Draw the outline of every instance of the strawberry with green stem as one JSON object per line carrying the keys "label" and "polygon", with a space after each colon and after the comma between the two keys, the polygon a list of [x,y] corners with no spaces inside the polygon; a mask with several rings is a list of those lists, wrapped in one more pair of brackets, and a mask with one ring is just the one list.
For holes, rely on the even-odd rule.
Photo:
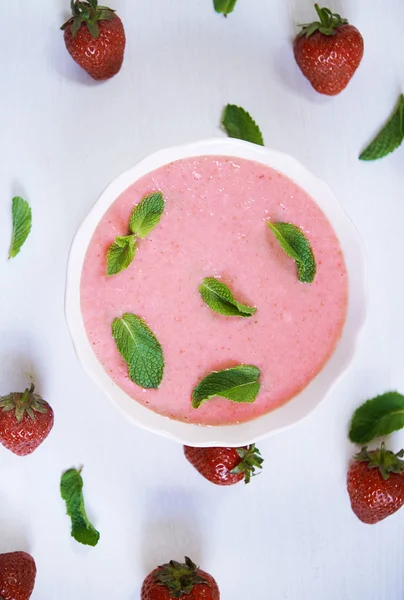
{"label": "strawberry with green stem", "polygon": [[362,448],[361,452],[354,456],[354,460],[351,465],[348,472],[347,486],[353,512],[363,523],[374,524],[393,514],[403,506],[404,502],[404,456],[404,449],[395,454],[384,448],[386,444],[382,443],[380,448],[369,452],[366,447]]}
{"label": "strawberry with green stem", "polygon": [[72,17],[60,28],[64,31],[65,46],[72,57],[94,80],[106,80],[117,74],[122,66],[126,41],[125,33],[122,21],[111,8],[98,5],[98,0],[71,0]]}
{"label": "strawberry with green stem", "polygon": [[8,449],[20,456],[24,456],[33,452],[45,439],[49,434],[53,426],[54,420],[54,414],[52,409],[48,403],[35,393],[35,387],[33,384],[22,393],[11,393],[8,395],[0,398],[0,442]]}
{"label": "strawberry with green stem", "polygon": [[173,560],[166,564],[160,566],[153,570],[146,578],[143,583],[141,591],[141,600],[169,600],[181,598],[185,600],[220,600],[220,594],[219,589],[215,580],[211,575],[203,571],[196,566],[190,558],[185,557],[185,563],[180,563]]}
{"label": "strawberry with green stem", "polygon": [[347,85],[357,69],[362,59],[364,50],[364,44],[362,36],[358,30],[345,19],[336,13],[332,13],[328,8],[320,8],[318,4],[314,4],[319,20],[302,26],[302,30],[294,41],[294,53],[296,61],[302,72],[317,92],[328,95],[335,95],[341,92]]}
{"label": "strawberry with green stem", "polygon": [[214,484],[223,486],[236,484],[244,479],[245,483],[249,483],[251,479],[255,474],[256,469],[261,469],[264,461],[259,451],[254,444],[247,447],[234,448],[222,447],[199,448],[184,446],[184,452],[187,459],[201,475]]}

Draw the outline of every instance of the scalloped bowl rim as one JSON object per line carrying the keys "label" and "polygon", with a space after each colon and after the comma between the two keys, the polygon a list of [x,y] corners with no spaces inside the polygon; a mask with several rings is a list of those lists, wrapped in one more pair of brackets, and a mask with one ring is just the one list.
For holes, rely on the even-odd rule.
{"label": "scalloped bowl rim", "polygon": [[[83,221],[74,238],[68,260],[65,305],[66,318],[77,356],[87,372],[125,416],[143,428],[186,445],[195,446],[225,446],[236,447],[249,444],[294,425],[310,414],[325,398],[352,362],[355,352],[359,334],[366,320],[367,288],[366,261],[364,247],[358,232],[330,188],[289,155],[264,147],[233,139],[212,139],[170,148],[153,153],[119,176],[106,188]],[[251,421],[227,426],[204,426],[173,420],[148,409],[129,396],[111,380],[96,357],[86,334],[80,304],[80,281],[85,254],[95,229],[108,208],[127,187],[146,174],[168,163],[181,159],[208,155],[235,157],[259,162],[285,174],[308,193],[328,217],[339,239],[345,259],[349,281],[349,289],[347,317],[340,340],[334,352],[318,375],[296,396],[284,405]]]}

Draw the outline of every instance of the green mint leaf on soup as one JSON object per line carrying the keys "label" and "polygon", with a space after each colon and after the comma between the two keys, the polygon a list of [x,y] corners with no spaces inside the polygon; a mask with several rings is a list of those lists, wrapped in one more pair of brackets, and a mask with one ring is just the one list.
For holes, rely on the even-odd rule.
{"label": "green mint leaf on soup", "polygon": [[129,226],[130,231],[138,237],[143,238],[149,234],[158,224],[164,211],[164,200],[161,192],[157,192],[146,195],[139,204],[135,206],[130,217]]}
{"label": "green mint leaf on soup", "polygon": [[143,238],[149,234],[156,226],[159,222],[164,211],[164,200],[161,192],[157,192],[146,195],[134,208],[131,214],[128,228],[130,234],[123,236],[118,236],[108,249],[107,256],[107,276],[115,275],[126,269],[130,265],[134,258],[136,253],[136,237]]}
{"label": "green mint leaf on soup", "polygon": [[300,282],[307,283],[313,283],[316,273],[316,261],[309,241],[300,228],[292,224],[279,222],[275,223],[268,222],[267,224],[273,232],[276,238],[287,255],[292,258],[296,262],[298,273],[298,278]]}
{"label": "green mint leaf on soup", "polygon": [[217,279],[212,277],[206,277],[202,282],[198,288],[201,296],[205,303],[216,313],[228,316],[250,317],[258,310],[254,307],[250,307],[237,301],[228,287]]}
{"label": "green mint leaf on soup", "polygon": [[260,387],[259,379],[260,375],[260,371],[257,367],[250,365],[238,365],[238,366],[209,374],[201,381],[193,391],[192,398],[192,407],[197,409],[213,397],[222,397],[238,403],[250,403],[254,402],[258,394]]}
{"label": "green mint leaf on soup", "polygon": [[247,111],[240,107],[228,104],[224,110],[222,118],[222,124],[229,137],[236,138],[263,146],[264,144],[263,138],[260,130],[258,126]]}
{"label": "green mint leaf on soup", "polygon": [[226,16],[234,10],[237,0],[214,0],[214,7],[216,12],[224,14],[224,16]]}
{"label": "green mint leaf on soup", "polygon": [[26,240],[31,230],[32,224],[32,212],[28,203],[22,197],[14,197],[12,200],[12,225],[13,229],[11,245],[8,258],[13,258],[19,253],[22,246]]}
{"label": "green mint leaf on soup", "polygon": [[128,365],[128,373],[131,380],[142,388],[158,388],[162,380],[164,368],[164,360],[162,347],[156,337],[142,318],[130,313],[126,313],[120,318],[116,318],[112,324],[112,334],[121,355]]}
{"label": "green mint leaf on soup", "polygon": [[352,442],[359,444],[365,444],[377,437],[385,436],[404,427],[404,396],[395,391],[391,391],[369,400],[359,407],[354,413],[350,426],[349,437]]}
{"label": "green mint leaf on soup", "polygon": [[107,276],[115,275],[126,269],[134,259],[136,251],[136,239],[134,235],[130,235],[128,236],[118,236],[108,249],[107,256]]}
{"label": "green mint leaf on soup", "polygon": [[365,149],[360,156],[360,160],[370,161],[382,158],[392,152],[400,146],[404,138],[404,95],[401,94],[393,113],[388,121],[370,144]]}
{"label": "green mint leaf on soup", "polygon": [[65,472],[62,476],[60,486],[60,490],[62,498],[66,503],[67,514],[71,519],[71,534],[79,543],[87,545],[94,546],[98,543],[100,536],[99,532],[95,529],[88,519],[85,509],[83,494],[83,480],[80,471],[73,468]]}

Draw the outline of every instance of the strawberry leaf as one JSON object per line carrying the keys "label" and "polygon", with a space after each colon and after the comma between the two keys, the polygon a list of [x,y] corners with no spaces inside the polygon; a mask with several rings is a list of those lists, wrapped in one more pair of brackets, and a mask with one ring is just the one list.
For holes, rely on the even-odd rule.
{"label": "strawberry leaf", "polygon": [[366,446],[362,448],[361,452],[352,457],[357,461],[367,463],[369,469],[373,469],[378,468],[384,480],[389,479],[391,473],[402,474],[404,471],[404,462],[402,459],[404,455],[404,451],[403,449],[396,453],[390,451],[385,449],[385,445],[383,442],[380,448],[369,452],[368,451]]}
{"label": "strawberry leaf", "polygon": [[246,448],[237,448],[236,451],[242,461],[234,468],[229,472],[232,474],[237,474],[244,473],[244,480],[246,484],[250,483],[251,478],[259,474],[255,472],[257,468],[258,469],[262,469],[262,465],[264,461],[258,448],[257,449],[254,443]]}
{"label": "strawberry leaf", "polygon": [[99,36],[99,27],[97,22],[93,22],[87,19],[86,24],[91,35],[94,39],[97,39]]}

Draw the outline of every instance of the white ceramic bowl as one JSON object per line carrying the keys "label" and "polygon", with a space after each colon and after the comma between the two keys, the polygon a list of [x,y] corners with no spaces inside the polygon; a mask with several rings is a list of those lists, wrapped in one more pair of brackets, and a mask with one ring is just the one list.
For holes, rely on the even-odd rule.
{"label": "white ceramic bowl", "polygon": [[[146,158],[113,181],[102,194],[82,224],[74,239],[69,257],[66,296],[66,316],[78,357],[86,370],[122,412],[139,426],[184,444],[195,446],[230,446],[235,447],[248,444],[293,425],[308,415],[325,397],[335,383],[348,367],[354,355],[358,335],[365,321],[366,293],[366,267],[364,249],[359,235],[340,204],[327,185],[307,171],[303,166],[290,156],[259,146],[233,139],[215,139],[160,151]],[[80,279],[86,251],[95,228],[108,208],[127,187],[147,173],[175,160],[201,155],[218,155],[238,157],[257,161],[284,173],[310,194],[330,220],[338,236],[345,258],[349,279],[349,294],[347,318],[340,341],[334,353],[322,370],[303,391],[283,406],[252,421],[236,425],[208,427],[175,421],[151,411],[132,399],[112,381],[96,358],[86,334],[80,307]]]}

